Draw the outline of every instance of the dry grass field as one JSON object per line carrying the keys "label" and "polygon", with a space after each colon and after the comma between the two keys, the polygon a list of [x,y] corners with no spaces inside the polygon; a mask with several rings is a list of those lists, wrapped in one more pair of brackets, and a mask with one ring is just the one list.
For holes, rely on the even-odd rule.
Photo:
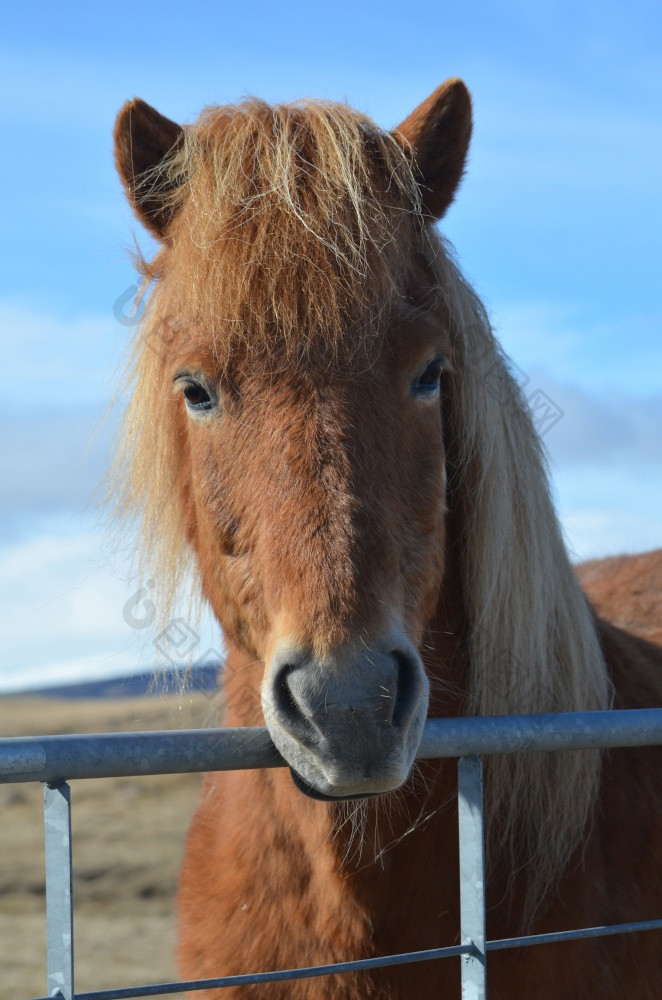
{"label": "dry grass field", "polygon": [[[174,904],[177,874],[186,831],[196,800],[201,779],[199,774],[72,781],[76,991],[82,991],[176,979],[174,956],[175,927]],[[0,785],[0,1000],[22,1000],[46,996],[43,819],[43,793],[41,785]],[[215,724],[214,708],[208,697],[198,694],[180,697],[150,697],[125,701],[0,698],[0,736],[190,728]]]}

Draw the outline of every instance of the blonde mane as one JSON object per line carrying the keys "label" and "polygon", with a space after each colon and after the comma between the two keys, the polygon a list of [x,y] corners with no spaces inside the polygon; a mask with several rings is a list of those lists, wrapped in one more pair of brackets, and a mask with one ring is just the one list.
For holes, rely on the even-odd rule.
{"label": "blonde mane", "polygon": [[[455,346],[450,465],[452,472],[451,485],[459,514],[462,588],[468,632],[468,712],[488,716],[602,710],[611,707],[611,684],[597,636],[593,614],[579,586],[565,548],[551,496],[544,453],[527,406],[492,331],[485,308],[447,255],[440,270]],[[584,838],[599,788],[600,756],[598,750],[549,754],[508,754],[487,759],[486,798],[491,839],[509,850],[513,867],[526,868],[532,883],[530,898],[533,902],[563,868]]]}
{"label": "blonde mane", "polygon": [[287,347],[301,353],[307,346],[336,346],[359,314],[370,328],[376,325],[375,313],[401,289],[409,266],[402,250],[401,225],[410,225],[420,210],[420,194],[403,146],[360,114],[343,105],[314,101],[271,107],[258,99],[249,99],[238,105],[206,108],[197,123],[186,128],[183,142],[167,160],[142,178],[140,187],[162,192],[173,215],[172,242],[177,244],[174,283],[177,287],[177,302],[170,307],[205,323],[225,353],[240,346],[249,351],[272,350],[276,331]]}
{"label": "blonde mane", "polygon": [[[177,488],[177,448],[163,372],[169,342],[192,328],[206,332],[221,361],[235,350],[258,353],[273,349],[274,330],[291,358],[321,345],[333,356],[351,319],[352,332],[375,337],[387,303],[404,293],[415,247],[431,257],[454,341],[449,465],[453,500],[459,512],[462,586],[468,630],[468,711],[484,715],[604,709],[610,702],[610,688],[591,613],[570,566],[553,507],[541,447],[528,412],[492,332],[484,308],[460,274],[444,244],[421,224],[419,199],[408,151],[368,120],[343,106],[316,102],[275,107],[252,100],[235,107],[207,109],[172,157],[142,182],[171,200],[174,216],[171,242],[143,272],[156,283],[135,339],[127,380],[131,393],[112,489],[122,511],[140,517],[144,557],[163,588],[165,610],[189,560],[182,505]],[[539,888],[550,882],[580,843],[598,791],[599,753],[509,755],[489,761],[487,791],[492,836],[511,850],[513,865],[529,867]]]}

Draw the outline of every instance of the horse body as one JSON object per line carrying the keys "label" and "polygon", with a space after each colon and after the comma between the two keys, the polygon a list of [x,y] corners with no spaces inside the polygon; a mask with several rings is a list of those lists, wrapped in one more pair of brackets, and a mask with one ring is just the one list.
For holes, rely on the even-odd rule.
{"label": "horse body", "polygon": [[[455,762],[420,764],[416,784],[397,793],[397,804],[368,803],[353,823],[348,807],[303,800],[284,770],[209,775],[190,831],[180,884],[180,957],[183,975],[203,978],[255,969],[289,968],[455,944],[459,939],[459,904]],[[662,750],[612,750],[604,763],[597,815],[576,853],[532,921],[527,916],[528,872],[512,876],[507,863],[491,865],[488,879],[487,938],[492,939],[656,918],[659,914],[659,866],[662,861],[662,818],[650,806],[659,798]],[[488,958],[489,995],[496,1000],[534,996],[543,1000],[583,1000],[596,994],[609,1000],[658,1000],[661,980],[659,932],[493,953]],[[267,989],[277,998],[410,1000],[414,997],[460,997],[460,960],[448,959],[372,973],[222,991],[238,997],[258,997]],[[615,708],[641,708],[660,703],[659,650],[606,623],[600,623],[604,649],[614,664]],[[230,703],[234,678],[246,668],[241,659],[228,662]],[[246,815],[262,835],[247,837]],[[229,715],[228,724],[246,724],[246,718]],[[447,657],[439,656],[436,669],[447,671]],[[436,657],[426,657],[426,667],[432,670]]]}
{"label": "horse body", "polygon": [[578,578],[592,605],[600,616],[654,644],[662,645],[662,550],[658,549],[651,552],[636,555],[620,556],[586,562],[577,567]]}
{"label": "horse body", "polygon": [[[117,165],[135,210],[163,243],[155,262],[143,269],[156,286],[135,346],[135,381],[127,422],[124,506],[142,513],[144,542],[165,585],[175,585],[189,556],[195,560],[203,593],[222,624],[229,652],[223,680],[229,726],[265,722],[291,770],[208,775],[190,833],[180,883],[180,965],[187,978],[328,962],[455,943],[459,933],[455,776],[452,762],[413,763],[425,716],[581,710],[660,704],[660,648],[594,617],[570,567],[553,510],[537,437],[481,306],[431,225],[450,205],[462,173],[471,130],[470,100],[462,83],[450,80],[389,135],[347,108],[316,102],[272,108],[257,101],[210,110],[185,131],[138,100],[124,106],[115,129]],[[659,751],[506,755],[486,762],[489,937],[658,917],[652,870],[661,849]],[[490,956],[490,997],[659,998],[662,970],[654,934],[631,941],[596,941]],[[218,995],[321,998],[458,996],[459,961],[447,960],[364,974],[224,991]]]}

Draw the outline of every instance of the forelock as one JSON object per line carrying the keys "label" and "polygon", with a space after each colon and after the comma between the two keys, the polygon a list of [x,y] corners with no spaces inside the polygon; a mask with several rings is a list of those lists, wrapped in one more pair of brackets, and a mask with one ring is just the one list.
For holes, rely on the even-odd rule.
{"label": "forelock", "polygon": [[163,189],[171,192],[175,214],[163,286],[171,308],[213,332],[215,337],[228,338],[258,348],[278,339],[295,350],[314,344],[338,345],[350,326],[355,337],[358,324],[365,336],[379,326],[380,313],[393,298],[403,294],[413,255],[412,242],[423,238],[419,191],[408,152],[393,136],[378,129],[370,120],[345,106],[321,101],[271,106],[253,98],[235,106],[206,108],[197,123],[187,129],[184,144],[160,170]]}

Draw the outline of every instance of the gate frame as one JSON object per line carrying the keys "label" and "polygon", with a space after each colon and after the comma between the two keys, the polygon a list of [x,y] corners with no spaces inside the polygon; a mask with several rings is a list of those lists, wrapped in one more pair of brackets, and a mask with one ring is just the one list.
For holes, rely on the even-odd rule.
{"label": "gate frame", "polygon": [[286,766],[263,727],[227,729],[55,736],[0,739],[0,783],[43,782],[46,856],[46,899],[48,988],[50,1000],[123,1000],[247,984],[308,978],[455,956],[462,956],[462,1000],[486,1000],[487,952],[606,935],[662,929],[662,919],[497,940],[485,941],[485,888],[482,756],[498,752],[532,752],[662,745],[662,708],[597,712],[427,720],[417,759],[458,757],[458,815],[460,858],[460,945],[314,967],[221,977],[217,979],[160,984],[76,993],[74,987],[71,797],[68,779],[113,777]]}

